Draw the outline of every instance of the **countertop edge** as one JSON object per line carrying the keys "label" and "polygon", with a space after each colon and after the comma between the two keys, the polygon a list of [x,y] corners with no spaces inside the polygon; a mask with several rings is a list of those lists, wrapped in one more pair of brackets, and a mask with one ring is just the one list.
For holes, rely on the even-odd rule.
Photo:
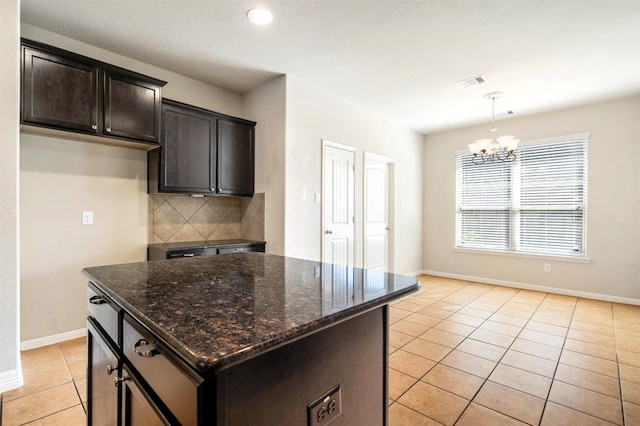
{"label": "countertop edge", "polygon": [[182,342],[168,333],[161,327],[107,287],[101,284],[98,278],[90,274],[85,268],[81,270],[93,284],[124,309],[124,311],[146,329],[155,335],[160,341],[197,372],[211,374],[242,361],[253,358],[288,343],[298,340],[328,327],[389,303],[394,300],[416,291],[421,287],[419,281],[415,278],[415,284],[392,293],[358,305],[349,309],[332,314],[314,322],[301,325],[292,329],[287,333],[276,335],[260,344],[237,351],[222,358],[203,358],[188,350]]}

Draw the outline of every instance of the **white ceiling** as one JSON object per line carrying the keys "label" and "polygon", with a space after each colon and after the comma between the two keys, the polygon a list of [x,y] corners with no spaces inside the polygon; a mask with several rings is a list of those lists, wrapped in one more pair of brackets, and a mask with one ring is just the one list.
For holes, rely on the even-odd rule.
{"label": "white ceiling", "polygon": [[[242,94],[283,73],[328,91],[424,133],[485,121],[490,118],[490,103],[482,99],[485,93],[504,90],[505,96],[497,102],[496,111],[511,109],[522,115],[640,92],[640,0],[22,0],[21,21]],[[247,10],[262,5],[274,12],[274,22],[268,27],[256,27],[245,18]],[[455,86],[456,81],[482,74],[488,83],[464,89]]]}

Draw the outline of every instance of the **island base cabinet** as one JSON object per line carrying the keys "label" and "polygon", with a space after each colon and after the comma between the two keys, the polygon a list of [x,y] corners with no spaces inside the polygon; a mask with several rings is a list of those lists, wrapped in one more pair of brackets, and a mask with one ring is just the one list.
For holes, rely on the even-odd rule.
{"label": "island base cabinet", "polygon": [[118,375],[119,357],[106,339],[93,319],[89,317],[87,324],[88,371],[87,392],[88,410],[87,417],[88,425],[117,426],[118,409],[118,388],[114,380]]}
{"label": "island base cabinet", "polygon": [[219,411],[216,425],[310,425],[323,424],[309,418],[308,405],[339,385],[341,395],[341,413],[330,422],[331,426],[350,425],[385,425],[387,421],[387,359],[386,338],[387,306],[371,311],[220,372],[217,378]]}

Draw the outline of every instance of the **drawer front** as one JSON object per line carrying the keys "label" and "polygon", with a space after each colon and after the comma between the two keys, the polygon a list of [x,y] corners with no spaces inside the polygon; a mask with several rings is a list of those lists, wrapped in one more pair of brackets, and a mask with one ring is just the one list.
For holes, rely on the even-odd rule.
{"label": "drawer front", "polygon": [[167,259],[183,258],[187,257],[196,257],[203,256],[204,254],[204,249],[190,249],[190,250],[168,251],[167,254]]}
{"label": "drawer front", "polygon": [[109,298],[90,286],[87,286],[87,308],[90,314],[99,324],[116,345],[119,345],[119,311],[114,304]]}
{"label": "drawer front", "polygon": [[258,246],[251,245],[253,246],[244,246],[224,247],[218,248],[218,254],[234,253],[249,252],[256,252],[260,251]]}
{"label": "drawer front", "polygon": [[133,326],[130,319],[126,317],[123,323],[123,353],[161,400],[182,425],[193,425],[197,424],[198,381],[192,378],[164,354],[165,349],[157,344],[145,331],[141,331],[138,326]]}

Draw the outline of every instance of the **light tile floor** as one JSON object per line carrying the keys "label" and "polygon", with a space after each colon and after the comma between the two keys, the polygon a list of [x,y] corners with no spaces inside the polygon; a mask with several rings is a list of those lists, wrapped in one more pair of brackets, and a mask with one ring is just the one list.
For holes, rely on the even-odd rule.
{"label": "light tile floor", "polygon": [[[390,317],[389,426],[450,425],[626,425],[640,425],[640,307],[428,276],[419,276],[422,286],[418,292],[392,304]],[[22,357],[25,386],[2,395],[2,425],[85,425],[86,350],[84,338],[23,352]]]}
{"label": "light tile floor", "polygon": [[392,304],[390,314],[389,424],[393,426],[442,425],[640,425],[640,306],[635,306],[421,275],[422,287],[418,292]]}
{"label": "light tile floor", "polygon": [[85,338],[80,338],[61,343],[21,352],[21,358],[24,380],[24,385],[17,389],[1,394],[2,404],[1,408],[2,416],[0,423],[3,426],[24,425],[82,425],[86,423],[86,417],[84,404],[86,399],[86,371],[87,363]]}

